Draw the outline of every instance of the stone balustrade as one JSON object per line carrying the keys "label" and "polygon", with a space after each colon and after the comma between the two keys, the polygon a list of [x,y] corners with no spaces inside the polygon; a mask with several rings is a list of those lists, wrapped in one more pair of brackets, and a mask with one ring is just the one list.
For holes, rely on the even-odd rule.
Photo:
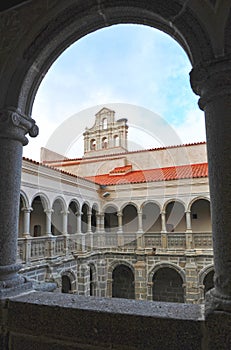
{"label": "stone balustrade", "polygon": [[[18,238],[18,259],[23,263],[31,262],[50,257],[61,257],[70,254],[95,251],[101,250],[120,251],[132,251],[136,250],[138,246],[137,243],[139,238],[143,236],[143,249],[155,248],[161,252],[162,250],[173,251],[185,251],[187,248],[187,240],[186,233],[165,233],[166,237],[166,242],[161,238],[162,234],[160,233],[147,233],[141,234],[138,238],[136,233],[126,233],[122,234],[115,232],[103,232],[97,233],[78,234],[54,236],[30,237]],[[212,250],[212,233],[207,232],[205,233],[191,233],[191,248],[195,250]]]}

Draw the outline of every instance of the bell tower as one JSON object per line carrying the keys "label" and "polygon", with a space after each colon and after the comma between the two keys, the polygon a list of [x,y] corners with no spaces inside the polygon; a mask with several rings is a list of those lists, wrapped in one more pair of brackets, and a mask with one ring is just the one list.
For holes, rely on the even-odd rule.
{"label": "bell tower", "polygon": [[84,157],[100,156],[102,155],[109,154],[122,153],[127,152],[127,136],[128,130],[127,119],[123,118],[115,121],[115,111],[109,109],[104,107],[95,115],[95,122],[92,128],[88,129],[87,127],[84,133]]}

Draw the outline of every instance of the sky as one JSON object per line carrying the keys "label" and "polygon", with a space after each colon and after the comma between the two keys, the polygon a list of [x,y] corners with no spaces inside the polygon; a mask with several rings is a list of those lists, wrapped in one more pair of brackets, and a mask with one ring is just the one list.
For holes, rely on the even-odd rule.
{"label": "sky", "polygon": [[34,139],[30,139],[29,145],[24,148],[24,156],[39,161],[40,147],[47,147],[70,158],[82,157],[83,151],[83,143],[82,134],[86,127],[91,128],[94,122],[94,115],[104,106],[111,108],[116,112],[116,119],[127,118],[129,127],[129,146],[130,150],[172,145],[175,144],[205,141],[204,117],[197,104],[198,98],[192,91],[189,82],[190,62],[186,54],[176,41],[166,34],[153,28],[140,25],[116,25],[96,31],[82,38],[66,49],[54,63],[45,76],[38,90],[33,107],[32,115],[40,129],[40,134]]}

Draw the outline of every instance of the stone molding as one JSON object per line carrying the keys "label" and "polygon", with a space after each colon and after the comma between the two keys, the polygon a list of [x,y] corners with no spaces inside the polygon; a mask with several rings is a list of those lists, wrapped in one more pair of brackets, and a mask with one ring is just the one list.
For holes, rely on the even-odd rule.
{"label": "stone molding", "polygon": [[211,61],[194,67],[190,73],[190,80],[191,86],[193,90],[196,94],[200,96],[199,103],[199,107],[203,110],[205,109],[206,105],[212,102],[214,103],[218,98],[231,95],[231,58],[227,59]]}

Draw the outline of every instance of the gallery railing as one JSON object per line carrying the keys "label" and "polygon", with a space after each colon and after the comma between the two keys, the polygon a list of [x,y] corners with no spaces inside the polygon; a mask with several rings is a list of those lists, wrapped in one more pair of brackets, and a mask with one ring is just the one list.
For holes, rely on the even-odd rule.
{"label": "gallery railing", "polygon": [[163,251],[184,251],[188,249],[201,250],[212,250],[212,233],[208,232],[200,233],[150,233],[129,233],[107,232],[102,232],[100,233],[91,233],[51,236],[31,237],[27,235],[26,237],[18,239],[18,258],[22,263],[32,262],[48,258],[60,257],[72,254],[85,254],[94,251],[119,251],[123,250],[124,252],[131,251],[138,249],[154,249],[157,253]]}

